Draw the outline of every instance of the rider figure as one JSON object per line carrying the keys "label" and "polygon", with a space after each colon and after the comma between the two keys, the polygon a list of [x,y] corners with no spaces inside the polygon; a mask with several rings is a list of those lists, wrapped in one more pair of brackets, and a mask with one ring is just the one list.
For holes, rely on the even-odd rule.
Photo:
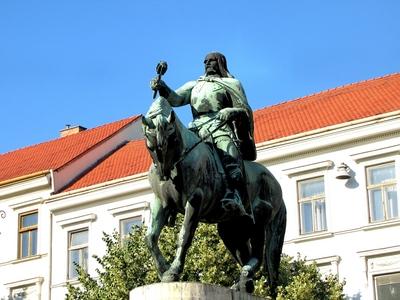
{"label": "rider figure", "polygon": [[[253,160],[257,157],[253,137],[253,120],[252,111],[248,103],[240,81],[236,79],[229,73],[224,55],[216,52],[207,55],[204,61],[205,67],[205,75],[194,81],[190,81],[175,91],[170,88],[161,80],[155,79],[151,80],[151,88],[156,91],[169,102],[171,106],[182,106],[190,103],[193,116],[193,120],[189,126],[199,137],[205,137],[211,132],[211,142],[216,146],[227,177],[228,187],[222,202],[223,207],[234,214],[240,216],[253,216],[248,202],[242,164],[242,159]],[[222,125],[219,129],[215,130],[217,126]],[[225,122],[223,126],[221,122]]]}

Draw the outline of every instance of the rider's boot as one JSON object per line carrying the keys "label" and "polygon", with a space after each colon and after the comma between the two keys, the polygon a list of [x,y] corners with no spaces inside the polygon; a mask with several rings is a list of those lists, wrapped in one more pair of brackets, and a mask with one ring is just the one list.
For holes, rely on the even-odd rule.
{"label": "rider's boot", "polygon": [[238,190],[236,189],[232,190],[228,188],[222,200],[222,205],[223,209],[228,211],[232,213],[233,215],[238,216],[242,216],[247,215],[247,213],[244,207]]}
{"label": "rider's boot", "polygon": [[247,219],[250,223],[254,224],[254,219],[251,213],[249,214],[246,210],[243,204],[243,195],[246,191],[242,171],[238,162],[234,158],[230,157],[224,157],[225,166],[225,170],[228,177],[228,187],[226,192],[222,200],[222,207],[233,215],[239,217],[243,217]]}
{"label": "rider's boot", "polygon": [[223,209],[233,216],[236,217],[246,220],[244,221],[249,225],[254,224],[254,219],[252,215],[246,212],[246,211],[243,205],[238,189],[234,189],[234,190],[228,188],[225,194],[223,199],[221,200]]}

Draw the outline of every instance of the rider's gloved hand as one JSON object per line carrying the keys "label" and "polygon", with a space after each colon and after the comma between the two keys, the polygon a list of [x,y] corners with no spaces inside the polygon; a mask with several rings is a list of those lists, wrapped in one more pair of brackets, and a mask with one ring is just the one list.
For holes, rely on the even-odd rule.
{"label": "rider's gloved hand", "polygon": [[225,121],[231,121],[237,118],[239,115],[244,114],[246,113],[244,109],[238,108],[224,108],[219,111],[216,117],[218,120]]}
{"label": "rider's gloved hand", "polygon": [[167,88],[167,86],[163,80],[157,78],[159,77],[154,77],[150,82],[150,88],[155,91],[159,91],[163,89]]}
{"label": "rider's gloved hand", "polygon": [[216,116],[216,119],[223,121],[228,121],[232,119],[234,114],[234,108],[225,108],[221,110],[220,110]]}
{"label": "rider's gloved hand", "polygon": [[171,93],[171,90],[163,80],[159,79],[158,78],[157,76],[150,81],[150,88],[155,91],[158,91],[161,97],[168,98],[170,93]]}

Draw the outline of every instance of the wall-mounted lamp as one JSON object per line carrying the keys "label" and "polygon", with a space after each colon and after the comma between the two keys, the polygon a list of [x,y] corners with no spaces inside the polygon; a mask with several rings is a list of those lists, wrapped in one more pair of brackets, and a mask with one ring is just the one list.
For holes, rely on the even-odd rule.
{"label": "wall-mounted lamp", "polygon": [[[0,217],[4,219],[6,216],[6,214],[4,210],[0,210]],[[1,235],[1,231],[0,233]]]}
{"label": "wall-mounted lamp", "polygon": [[344,179],[346,180],[351,178],[350,172],[351,170],[345,163],[341,163],[337,168],[337,172],[336,179]]}

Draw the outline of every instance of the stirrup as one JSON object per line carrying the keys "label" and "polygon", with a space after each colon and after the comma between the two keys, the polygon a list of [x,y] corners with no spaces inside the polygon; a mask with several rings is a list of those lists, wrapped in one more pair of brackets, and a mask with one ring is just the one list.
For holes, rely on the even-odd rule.
{"label": "stirrup", "polygon": [[240,196],[237,190],[233,191],[227,191],[224,197],[221,201],[222,204],[222,208],[227,211],[231,212],[235,215],[239,216],[243,216],[248,215],[244,208],[244,207],[241,201]]}

